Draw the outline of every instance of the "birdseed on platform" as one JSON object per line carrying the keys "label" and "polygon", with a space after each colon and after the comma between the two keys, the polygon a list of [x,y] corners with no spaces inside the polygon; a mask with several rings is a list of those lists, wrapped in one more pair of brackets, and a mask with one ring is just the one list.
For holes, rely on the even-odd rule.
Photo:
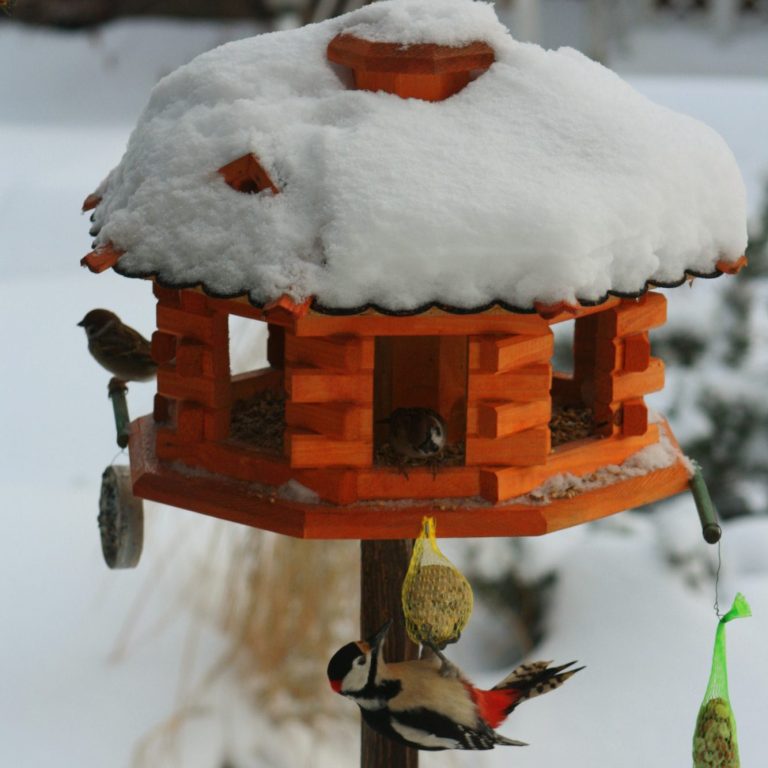
{"label": "birdseed on platform", "polygon": [[551,432],[551,447],[555,447],[568,442],[588,437],[594,434],[595,427],[593,410],[585,406],[562,406],[554,405],[549,425]]}
{"label": "birdseed on platform", "polygon": [[231,439],[242,441],[267,452],[279,454],[283,452],[285,426],[285,393],[280,391],[265,390],[246,400],[238,400],[232,408],[230,434]]}
{"label": "birdseed on platform", "polygon": [[465,458],[465,446],[463,442],[454,443],[445,446],[439,455],[427,457],[422,459],[405,457],[394,449],[389,442],[385,442],[375,450],[375,464],[381,466],[388,466],[397,467],[404,471],[411,468],[426,467],[436,469],[447,467],[463,466]]}

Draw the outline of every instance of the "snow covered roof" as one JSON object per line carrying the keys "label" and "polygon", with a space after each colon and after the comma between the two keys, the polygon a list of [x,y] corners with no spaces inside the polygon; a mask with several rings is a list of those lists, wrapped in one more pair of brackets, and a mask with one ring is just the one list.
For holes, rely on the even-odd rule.
{"label": "snow covered roof", "polygon": [[[717,275],[716,265],[738,261],[747,246],[745,188],[731,152],[715,131],[691,118],[651,103],[603,66],[566,47],[553,52],[514,40],[496,17],[491,5],[471,0],[382,0],[328,22],[230,43],[194,59],[159,82],[130,139],[124,157],[95,193],[100,201],[94,213],[97,246],[111,245],[123,253],[115,269],[128,276],[154,276],[166,286],[200,285],[212,295],[247,295],[261,305],[286,293],[298,300],[313,296],[317,305],[342,310],[370,306],[408,314],[434,304],[465,310],[495,303],[525,312],[536,303],[597,303],[610,294],[636,295],[651,285],[679,284],[688,274]],[[354,89],[350,71],[327,60],[327,45],[340,31],[375,41],[461,46],[479,40],[493,47],[496,62],[455,95],[437,103]],[[245,194],[229,187],[217,169],[252,152],[280,191]]]}

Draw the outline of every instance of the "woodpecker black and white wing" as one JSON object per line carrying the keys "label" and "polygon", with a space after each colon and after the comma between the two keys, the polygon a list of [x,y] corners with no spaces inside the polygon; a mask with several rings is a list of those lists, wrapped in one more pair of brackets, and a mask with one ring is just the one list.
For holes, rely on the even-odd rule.
{"label": "woodpecker black and white wing", "polygon": [[415,709],[403,711],[364,712],[363,716],[370,725],[383,734],[421,750],[436,751],[449,749],[470,750],[492,750],[496,745],[525,746],[524,742],[508,739],[497,733],[479,719],[474,726],[458,723],[436,712],[426,709]]}

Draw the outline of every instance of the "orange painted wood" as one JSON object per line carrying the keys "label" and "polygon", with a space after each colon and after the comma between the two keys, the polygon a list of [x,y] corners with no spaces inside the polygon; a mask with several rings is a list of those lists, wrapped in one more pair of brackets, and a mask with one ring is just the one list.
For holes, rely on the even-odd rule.
{"label": "orange painted wood", "polygon": [[716,269],[723,273],[731,275],[737,273],[749,263],[746,255],[741,255],[736,261],[730,262],[723,259],[719,260],[716,264]]}
{"label": "orange painted wood", "polygon": [[90,193],[85,199],[82,204],[81,212],[84,212],[95,209],[99,204],[103,198],[101,196],[95,193]]}
{"label": "orange painted wood", "polygon": [[664,365],[662,360],[658,358],[651,358],[649,365],[646,370],[639,372],[621,372],[598,378],[595,383],[595,401],[602,402],[623,401],[632,398],[638,397],[663,388],[664,382]]}
{"label": "orange painted wood", "polygon": [[577,406],[590,404],[590,398],[592,390],[592,379],[578,380],[567,374],[555,371],[553,374],[551,390],[552,396],[552,401],[559,405],[570,405]]}
{"label": "orange painted wood", "polygon": [[625,346],[623,341],[617,338],[596,338],[594,350],[594,366],[593,371],[603,375],[618,372],[624,368],[624,360]]}
{"label": "orange painted wood", "polygon": [[372,462],[372,447],[370,442],[362,440],[358,441],[338,440],[318,434],[298,430],[297,428],[288,427],[285,434],[285,450],[292,468],[343,467],[369,467]]}
{"label": "orange painted wood", "polygon": [[483,372],[502,372],[534,363],[548,363],[554,351],[554,336],[548,328],[546,333],[542,335],[519,335],[499,337],[482,337],[477,340],[478,356],[477,365]]}
{"label": "orange painted wood", "polygon": [[659,434],[658,425],[652,424],[645,435],[634,437],[591,438],[562,445],[557,448],[548,456],[546,465],[526,468],[509,467],[499,468],[480,468],[481,495],[489,501],[496,503],[508,500],[527,493],[536,488],[552,476],[568,472],[577,476],[586,475],[610,464],[621,464],[630,456],[648,445],[658,442]]}
{"label": "orange painted wood", "polygon": [[371,406],[365,406],[355,403],[300,403],[290,401],[286,403],[286,425],[312,431],[341,440],[371,440],[373,431],[373,410]]}
{"label": "orange painted wood", "polygon": [[573,498],[560,500],[549,505],[546,512],[547,532],[563,529],[602,518],[619,511],[629,510],[680,493],[689,491],[689,475],[685,466],[681,461],[671,467],[628,479],[618,483],[581,494]]}
{"label": "orange painted wood", "polygon": [[225,312],[224,313],[257,320],[265,320],[263,309],[252,305],[246,296],[242,296],[226,299],[215,298],[208,296],[208,307],[215,311]]}
{"label": "orange painted wood", "polygon": [[180,400],[187,400],[199,403],[214,408],[226,407],[230,401],[229,380],[216,380],[197,377],[181,377],[172,366],[159,366],[157,374],[157,392],[163,396]]}
{"label": "orange painted wood", "polygon": [[190,402],[182,401],[177,403],[176,408],[176,440],[180,443],[196,443],[201,441],[203,437],[204,425],[204,410],[200,405]]}
{"label": "orange painted wood", "polygon": [[288,481],[294,475],[284,457],[255,450],[249,445],[232,440],[226,441],[207,441],[193,446],[179,459],[191,466],[201,468],[223,477],[277,487]]}
{"label": "orange painted wood", "polygon": [[406,407],[424,407],[438,410],[438,390],[439,337],[403,337],[378,340],[379,345],[387,345],[391,347],[389,368],[377,370],[377,375],[390,376],[391,400],[386,411],[381,414],[377,414],[377,418],[388,418],[391,412],[397,408]]}
{"label": "orange painted wood", "polygon": [[627,436],[642,435],[648,430],[648,410],[642,398],[633,398],[622,403],[622,433]]}
{"label": "orange painted wood", "polygon": [[473,42],[463,46],[438,45],[433,43],[404,45],[397,43],[369,41],[350,34],[341,33],[331,40],[327,49],[327,56],[330,61],[355,69],[365,69],[371,71],[417,74],[436,74],[448,72],[469,72],[487,69],[493,63],[495,56],[492,47],[481,41]]}
{"label": "orange painted wood", "polygon": [[505,466],[531,466],[545,463],[551,449],[551,437],[549,428],[545,426],[532,428],[507,437],[493,439],[470,435],[466,438],[466,465]]}
{"label": "orange painted wood", "polygon": [[440,468],[435,472],[428,468],[409,468],[407,476],[391,467],[374,468],[357,470],[355,474],[357,479],[357,495],[360,500],[385,499],[442,499],[456,497],[470,497],[480,495],[479,470],[474,467],[452,467]]}
{"label": "orange painted wood", "polygon": [[202,467],[213,473],[276,487],[288,481],[293,475],[285,459],[245,448],[234,442],[211,442],[202,444],[198,449],[195,459]]}
{"label": "orange painted wood", "polygon": [[621,411],[621,404],[616,401],[611,403],[592,403],[595,426],[595,434],[605,438],[620,433]]}
{"label": "orange painted wood", "polygon": [[174,462],[177,461],[184,463],[191,467],[201,466],[200,462],[195,460],[195,453],[194,449],[196,444],[192,443],[185,443],[179,440],[175,430],[166,426],[161,426],[156,433],[156,438],[155,451],[158,459],[162,461]]}
{"label": "orange painted wood", "polygon": [[195,314],[208,315],[211,313],[208,306],[208,300],[207,296],[201,289],[184,289],[179,292],[181,309]]}
{"label": "orange painted wood", "polygon": [[267,353],[267,359],[271,367],[276,368],[284,368],[286,358],[285,357],[285,328],[274,324],[268,324]]}
{"label": "orange painted wood", "polygon": [[161,331],[156,331],[152,333],[151,344],[151,352],[154,362],[159,365],[172,361],[176,355],[177,336]]}
{"label": "orange painted wood", "polygon": [[355,72],[355,85],[357,89],[372,91],[382,91],[400,96],[402,98],[416,98],[429,101],[441,101],[457,93],[470,82],[470,72],[450,72],[435,74],[407,74],[372,71],[358,68]]}
{"label": "orange painted wood", "polygon": [[229,436],[230,420],[230,409],[228,407],[218,409],[204,408],[204,427],[203,431],[205,440],[210,441],[219,441],[224,440]]}
{"label": "orange painted wood", "polygon": [[203,369],[203,357],[206,351],[206,347],[199,342],[192,339],[181,338],[177,346],[176,359],[176,370],[177,374],[183,377],[193,377],[202,375]]}
{"label": "orange painted wood", "polygon": [[159,394],[155,394],[153,402],[153,417],[155,422],[165,422],[169,420],[171,416],[171,400]]}
{"label": "orange painted wood", "polygon": [[546,399],[527,402],[480,402],[477,406],[477,433],[480,437],[489,438],[505,437],[538,426],[546,426],[551,418],[551,401]]}
{"label": "orange painted wood", "polygon": [[312,301],[311,297],[307,298],[301,302],[297,302],[287,294],[282,294],[280,297],[266,304],[263,309],[264,315],[269,323],[276,323],[282,325],[291,325],[307,314]]}
{"label": "orange painted wood", "polygon": [[445,419],[447,425],[446,436],[448,443],[463,441],[466,435],[467,406],[468,356],[468,339],[462,336],[439,336],[437,340],[437,362],[436,367],[437,383],[436,387],[437,391],[436,409]]}
{"label": "orange painted wood", "polygon": [[306,368],[290,366],[286,368],[285,387],[290,399],[295,403],[348,402],[371,403],[373,394],[373,377],[370,372],[337,374],[327,372],[321,369]]}
{"label": "orange painted wood", "polygon": [[[132,422],[132,435],[129,445],[133,492],[137,496],[239,523],[298,537],[320,539],[396,539],[411,538],[420,525],[423,516],[438,513],[441,538],[540,535],[655,501],[688,489],[688,472],[682,463],[638,477],[547,504],[526,505],[522,504],[475,505],[458,502],[441,503],[437,510],[431,501],[416,501],[412,504],[376,502],[341,507],[324,504],[304,504],[277,498],[275,487],[261,488],[250,483],[217,476],[182,473],[169,464],[159,462],[154,451],[155,429],[151,416]],[[314,470],[319,476],[333,477],[332,470]],[[277,485],[286,481],[278,476],[273,482]],[[298,477],[313,470],[298,470]]]}
{"label": "orange painted wood", "polygon": [[551,320],[564,315],[574,317],[578,316],[582,306],[578,303],[573,303],[566,301],[561,301],[554,304],[548,304],[538,301],[534,303],[534,307],[538,314],[546,319]]}
{"label": "orange painted wood", "polygon": [[600,304],[592,306],[571,306],[570,311],[564,311],[551,317],[547,317],[546,321],[549,326],[562,322],[577,320],[596,314],[601,313],[609,309],[620,305],[622,300],[617,297],[610,297]]}
{"label": "orange painted wood", "polygon": [[278,392],[283,389],[283,371],[272,367],[265,368],[236,375],[231,378],[231,390],[232,402],[249,399],[266,390]]}
{"label": "orange painted wood", "polygon": [[649,291],[638,299],[623,299],[619,306],[600,314],[600,321],[598,325],[598,336],[610,338],[622,337],[641,332],[662,325],[666,322],[666,297],[662,294]]}
{"label": "orange painted wood", "polygon": [[204,343],[210,346],[228,344],[228,332],[226,316],[220,315],[213,315],[207,316],[190,313],[178,308],[170,307],[163,304],[158,304],[156,312],[158,329]]}
{"label": "orange painted wood", "polygon": [[88,268],[92,273],[100,273],[115,266],[120,258],[123,254],[123,252],[113,247],[111,243],[106,245],[102,246],[91,252],[81,259],[80,264]]}
{"label": "orange painted wood", "polygon": [[292,469],[292,477],[306,487],[316,492],[322,501],[334,504],[348,505],[358,501],[357,490],[357,470],[332,468],[325,468],[321,469]]}
{"label": "orange painted wood", "polygon": [[218,173],[223,176],[226,183],[238,192],[247,193],[257,193],[267,189],[274,194],[278,194],[279,190],[254,154],[250,153],[236,159],[218,169]]}
{"label": "orange painted wood", "polygon": [[600,321],[600,312],[584,316],[574,319],[573,346],[573,376],[578,380],[593,377],[598,353],[597,348],[597,328]]}
{"label": "orange painted wood", "polygon": [[159,303],[165,306],[175,308],[179,308],[181,303],[180,296],[180,291],[177,289],[166,288],[153,280],[153,293],[158,300]]}
{"label": "orange painted wood", "polygon": [[325,338],[298,337],[288,331],[285,335],[285,361],[328,369],[351,371],[368,370],[373,369],[374,357],[374,339],[350,336],[336,336]]}
{"label": "orange painted wood", "polygon": [[650,364],[651,356],[651,347],[648,333],[644,332],[625,337],[623,341],[624,350],[623,357],[623,367],[625,371],[634,372],[638,372],[646,370]]}
{"label": "orange painted wood", "polygon": [[510,372],[494,374],[471,371],[469,376],[468,383],[468,398],[470,402],[481,400],[508,400],[527,401],[548,398],[552,380],[552,370],[550,364],[533,364],[516,369]]}
{"label": "orange painted wood", "polygon": [[510,333],[541,334],[546,332],[547,324],[540,316],[533,314],[517,314],[498,309],[494,309],[475,315],[454,315],[434,309],[418,315],[402,317],[384,315],[369,311],[353,316],[322,315],[311,310],[303,317],[296,320],[294,332],[298,336],[329,336],[335,334],[354,334],[364,336],[419,336],[442,335],[479,335],[491,333]]}

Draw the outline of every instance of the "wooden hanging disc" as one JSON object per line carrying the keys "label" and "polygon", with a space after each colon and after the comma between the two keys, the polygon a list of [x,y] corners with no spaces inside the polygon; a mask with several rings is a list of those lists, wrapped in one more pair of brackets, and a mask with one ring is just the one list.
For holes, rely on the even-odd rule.
{"label": "wooden hanging disc", "polygon": [[141,555],[143,543],[143,500],[133,496],[129,467],[112,465],[103,472],[99,508],[98,520],[103,556],[108,567],[112,569],[136,568]]}

